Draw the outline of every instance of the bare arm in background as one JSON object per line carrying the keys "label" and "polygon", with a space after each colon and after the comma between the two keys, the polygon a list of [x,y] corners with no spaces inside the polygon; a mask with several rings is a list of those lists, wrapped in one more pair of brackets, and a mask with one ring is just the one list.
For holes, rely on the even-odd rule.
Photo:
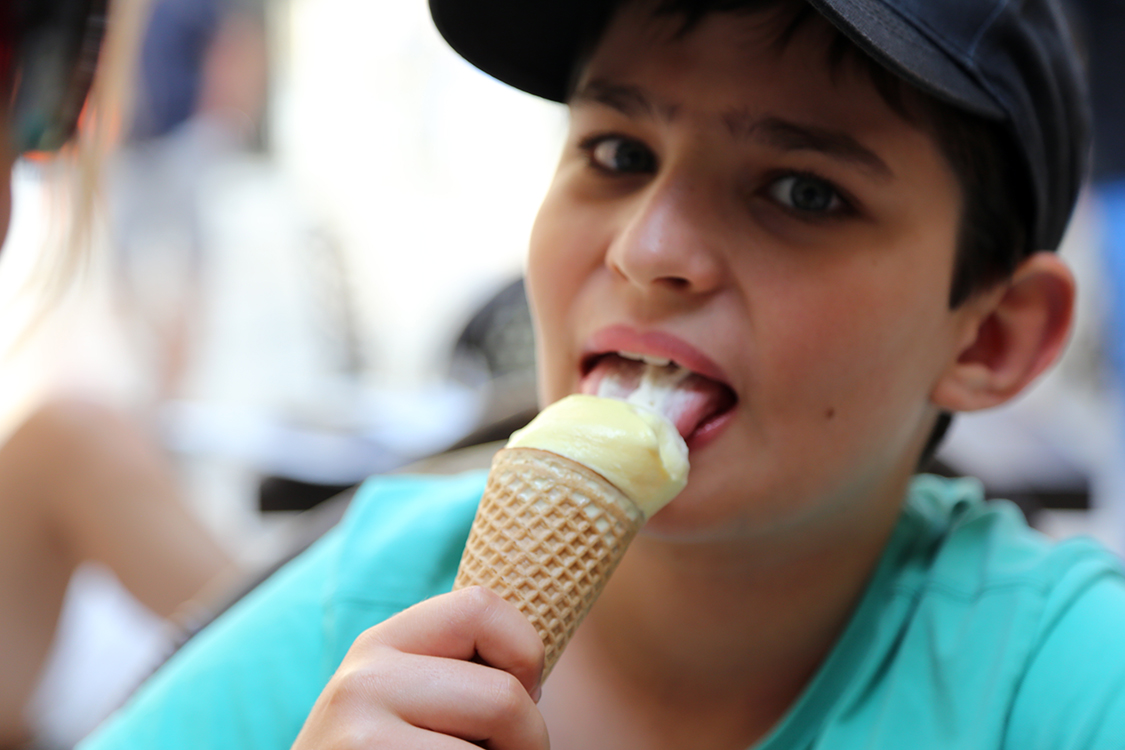
{"label": "bare arm in background", "polygon": [[138,600],[165,618],[234,566],[230,557],[181,503],[171,467],[156,441],[138,424],[113,409],[78,400],[58,400],[42,407],[26,420],[0,449],[0,748],[15,746],[27,739],[23,713],[51,645],[69,579],[78,564],[89,559],[106,564]]}

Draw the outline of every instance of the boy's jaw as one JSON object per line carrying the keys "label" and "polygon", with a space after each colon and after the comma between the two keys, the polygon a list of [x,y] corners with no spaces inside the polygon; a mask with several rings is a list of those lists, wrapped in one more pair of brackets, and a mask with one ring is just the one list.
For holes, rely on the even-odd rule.
{"label": "boy's jaw", "polygon": [[738,404],[738,397],[718,365],[695,347],[680,338],[658,331],[639,332],[619,325],[601,329],[584,348],[580,363],[580,390],[584,393],[638,401],[661,412],[673,422],[692,450],[697,450],[714,440],[731,420]]}

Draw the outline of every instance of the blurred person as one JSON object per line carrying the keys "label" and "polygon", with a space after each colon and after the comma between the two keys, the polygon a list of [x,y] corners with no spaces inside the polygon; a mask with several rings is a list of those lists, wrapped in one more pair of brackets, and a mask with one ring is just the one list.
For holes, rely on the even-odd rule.
{"label": "blurred person", "polygon": [[123,323],[147,362],[157,401],[182,396],[183,379],[192,366],[208,295],[207,264],[215,265],[215,241],[210,223],[218,172],[239,162],[243,155],[260,145],[268,79],[268,57],[263,3],[250,0],[155,0],[140,54],[136,111],[129,137],[113,162],[109,183],[116,279]]}
{"label": "blurred person", "polygon": [[[266,114],[270,60],[267,39],[267,4],[260,0],[156,0],[142,55],[136,124],[108,170],[107,190],[113,239],[115,296],[126,337],[153,389],[149,403],[171,417],[168,433],[177,433],[176,416],[190,412],[211,426],[201,432],[221,432],[231,419],[280,446],[286,426],[320,425],[346,433],[357,413],[353,391],[362,365],[350,308],[346,261],[330,233],[312,213],[270,152]],[[205,449],[251,463],[285,464],[217,441]]]}
{"label": "blurred person", "polygon": [[[0,747],[13,748],[52,740],[35,736],[27,706],[51,646],[68,583],[80,562],[94,560],[108,565],[139,601],[161,616],[169,617],[232,567],[229,556],[181,503],[168,465],[152,438],[131,419],[114,410],[81,401],[52,399],[36,410],[13,433],[0,450],[0,714]],[[58,150],[72,137],[97,63],[98,76],[79,141],[59,169],[77,175],[66,222],[68,238],[64,254],[45,257],[40,293],[58,305],[64,289],[85,265],[98,163],[119,114],[131,45],[145,10],[141,2],[115,0],[108,25],[103,2],[38,2],[5,4],[0,14],[0,68],[8,105],[0,115],[0,167],[8,177],[19,155]],[[0,184],[0,238],[8,233],[12,187],[7,176]],[[107,42],[99,57],[98,53],[104,32]]]}
{"label": "blurred person", "polygon": [[[157,616],[189,625],[194,612],[188,602],[199,598],[198,609],[205,608],[207,585],[216,585],[224,572],[233,573],[229,556],[182,504],[172,468],[155,438],[125,413],[89,400],[56,399],[38,408],[0,448],[0,570],[6,571],[0,587],[0,639],[4,655],[0,675],[0,747],[16,747],[34,730],[39,744],[77,740],[67,716],[53,719],[69,726],[42,726],[28,706],[56,637],[56,627],[71,580],[80,565],[91,560],[106,566],[137,600]],[[146,664],[128,664],[134,673],[123,678],[111,671],[94,676],[70,674],[70,681],[118,691],[129,689],[164,656],[158,649]],[[171,632],[158,640],[157,649],[169,647],[175,638]],[[105,711],[113,709],[96,693],[87,696]]]}
{"label": "blurred person", "polygon": [[[402,464],[412,453],[402,436],[407,429],[428,437],[416,414],[393,430],[398,443],[389,447],[379,431],[395,416],[362,381],[366,366],[350,293],[353,283],[344,251],[272,153],[266,107],[271,79],[267,28],[270,6],[261,0],[155,0],[152,19],[143,47],[136,124],[107,171],[116,295],[123,332],[150,389],[148,404],[161,416],[167,443],[175,448],[196,496],[223,516],[221,525],[253,532],[263,523],[247,489],[263,476],[332,487],[353,485],[369,474]],[[259,508],[295,507],[274,499],[273,490],[287,485],[266,479],[259,487]],[[225,501],[193,486],[221,474]]]}

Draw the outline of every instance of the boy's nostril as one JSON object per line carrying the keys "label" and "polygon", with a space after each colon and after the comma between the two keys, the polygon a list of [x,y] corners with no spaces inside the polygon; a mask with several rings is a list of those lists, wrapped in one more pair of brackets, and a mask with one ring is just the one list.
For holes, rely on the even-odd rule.
{"label": "boy's nostril", "polygon": [[671,277],[661,277],[658,281],[676,291],[687,291],[691,285],[691,282],[687,279],[680,277],[669,276]]}

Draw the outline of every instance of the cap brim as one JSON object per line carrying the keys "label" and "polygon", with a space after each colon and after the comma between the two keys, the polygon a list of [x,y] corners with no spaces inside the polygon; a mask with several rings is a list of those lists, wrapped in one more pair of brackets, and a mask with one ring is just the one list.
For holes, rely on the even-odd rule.
{"label": "cap brim", "polygon": [[934,96],[981,116],[999,120],[1007,117],[1007,113],[970,71],[968,62],[959,62],[955,51],[946,49],[904,20],[888,5],[867,0],[806,0],[809,4],[861,49],[893,72]]}
{"label": "cap brim", "polygon": [[600,8],[606,3],[595,0],[568,0],[564,2],[547,2],[543,0],[430,0],[431,13],[436,27],[453,49],[476,67],[504,82],[526,92],[554,101],[564,102],[574,61],[578,54],[589,19],[598,17]]}
{"label": "cap brim", "polygon": [[[555,101],[565,101],[572,68],[589,23],[597,23],[605,12],[605,0],[568,0],[564,2],[518,0],[429,0],[435,26],[455,51],[479,69],[516,88]],[[886,5],[863,0],[807,0],[819,13],[874,59],[932,95],[987,118],[1004,119],[1006,112],[970,72],[967,63],[958,62],[956,52],[946,49],[905,21]]]}

